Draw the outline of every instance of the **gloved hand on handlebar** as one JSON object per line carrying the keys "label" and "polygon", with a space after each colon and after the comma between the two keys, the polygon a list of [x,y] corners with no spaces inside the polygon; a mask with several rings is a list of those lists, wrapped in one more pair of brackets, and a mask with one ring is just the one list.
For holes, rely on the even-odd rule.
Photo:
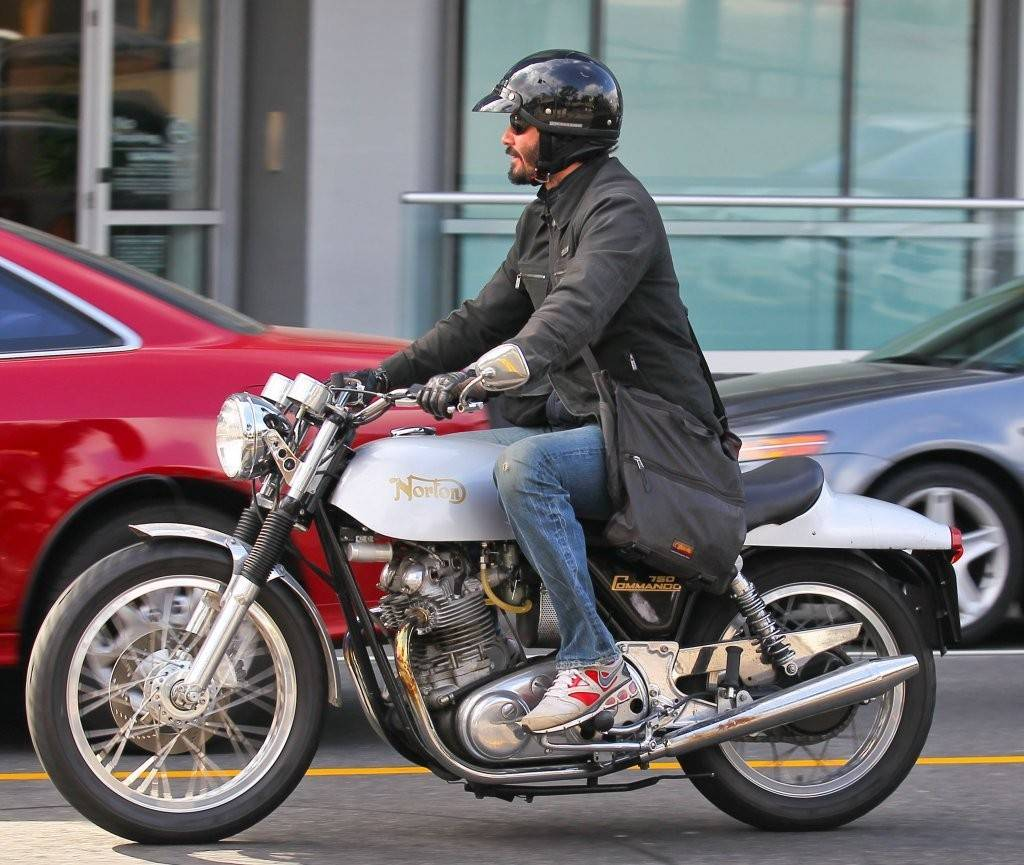
{"label": "gloved hand on handlebar", "polygon": [[364,369],[352,371],[345,371],[332,373],[328,383],[333,388],[351,387],[353,380],[361,385],[365,390],[378,393],[386,393],[389,388],[388,377],[382,366],[374,369]]}
{"label": "gloved hand on handlebar", "polygon": [[449,410],[455,407],[463,397],[465,401],[484,399],[486,393],[480,383],[473,384],[468,392],[464,392],[477,375],[472,369],[462,371],[439,374],[430,378],[416,396],[419,406],[440,421],[449,418]]}

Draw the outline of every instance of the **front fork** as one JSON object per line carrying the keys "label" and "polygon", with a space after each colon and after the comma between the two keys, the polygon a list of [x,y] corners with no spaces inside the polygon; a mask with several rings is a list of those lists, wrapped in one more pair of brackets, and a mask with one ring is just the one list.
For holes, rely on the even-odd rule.
{"label": "front fork", "polygon": [[[203,604],[188,623],[188,630],[198,636],[208,627],[207,635],[184,676],[171,690],[172,697],[183,709],[198,704],[250,607],[268,580],[271,572],[280,559],[300,511],[300,501],[313,486],[320,473],[321,462],[336,439],[338,430],[337,424],[329,418],[321,427],[293,478],[289,491],[280,504],[262,521],[254,502],[241,516],[229,549],[232,555],[232,577],[220,601],[219,609],[215,612]],[[246,553],[246,544],[252,542],[252,548]]]}
{"label": "front fork", "polygon": [[219,597],[219,609],[213,609],[206,603],[201,604],[191,618],[186,629],[197,636],[207,633],[186,674],[171,690],[172,699],[184,709],[199,702],[250,607],[267,581],[273,568],[279,560],[296,519],[297,505],[290,509],[287,503],[267,516],[250,551],[247,545],[252,533],[245,530],[254,505],[240,519],[237,533],[228,542],[232,558],[232,575],[225,592]]}

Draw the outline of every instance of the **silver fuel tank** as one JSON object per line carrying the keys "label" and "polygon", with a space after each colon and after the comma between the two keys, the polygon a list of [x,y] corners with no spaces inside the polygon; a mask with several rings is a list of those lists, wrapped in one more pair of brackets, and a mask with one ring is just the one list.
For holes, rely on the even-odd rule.
{"label": "silver fuel tank", "polygon": [[469,439],[462,436],[444,437],[411,435],[378,440],[359,447],[329,501],[375,533],[398,539],[428,542],[485,541],[513,539],[513,534],[499,502],[492,475],[503,446],[494,443]]}

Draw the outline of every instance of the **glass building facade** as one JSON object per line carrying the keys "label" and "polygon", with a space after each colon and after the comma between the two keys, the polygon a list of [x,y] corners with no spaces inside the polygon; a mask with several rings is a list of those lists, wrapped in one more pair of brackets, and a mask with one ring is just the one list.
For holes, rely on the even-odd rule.
{"label": "glass building facade", "polygon": [[224,0],[5,0],[0,5],[0,215],[80,243],[207,294],[213,275],[210,236],[220,222],[221,189],[214,163],[227,161],[216,149],[217,123],[224,117],[215,75],[223,56],[221,27]]}
{"label": "glass building facade", "polygon": [[[508,0],[445,0],[237,2],[233,0],[4,0],[0,5],[0,214],[125,260],[268,321],[413,337],[483,286],[504,256],[523,204],[451,203],[450,194],[525,193],[507,184],[501,118],[469,111],[516,59],[551,46],[582,49],[608,62],[624,88],[625,122],[618,155],[655,196],[679,196],[661,206],[685,303],[715,364],[732,352],[727,372],[754,371],[770,365],[826,361],[873,348],[931,315],[990,289],[1024,269],[1017,226],[1022,188],[1021,3],[1016,0]],[[751,197],[816,197],[816,206],[769,206]],[[408,191],[435,192],[432,207],[400,203]],[[715,206],[695,206],[692,196],[719,196]],[[901,200],[901,207],[867,206],[878,198]],[[922,202],[954,201],[943,209],[914,206]]]}
{"label": "glass building facade", "polygon": [[[986,119],[977,102],[982,5],[962,0],[630,0],[522,0],[511,15],[503,0],[464,0],[462,27],[459,189],[468,192],[508,191],[499,120],[468,113],[471,106],[517,58],[546,46],[585,49],[609,64],[624,92],[624,128],[617,155],[653,194],[961,199],[996,193],[979,188],[977,152]],[[963,210],[663,206],[682,294],[707,350],[869,350],[923,319],[993,286],[1016,271],[1014,218]],[[518,208],[471,204],[445,225],[455,237],[459,299],[474,295],[493,272],[509,244]]]}

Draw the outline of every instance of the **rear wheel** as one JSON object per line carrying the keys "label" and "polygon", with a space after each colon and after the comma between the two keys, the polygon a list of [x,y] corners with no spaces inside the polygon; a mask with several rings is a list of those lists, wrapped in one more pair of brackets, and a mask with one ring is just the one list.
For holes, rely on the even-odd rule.
{"label": "rear wheel", "polygon": [[[856,639],[813,659],[800,674],[806,679],[863,659],[909,654],[918,657],[919,673],[878,698],[680,757],[680,763],[689,774],[712,773],[714,777],[694,778],[695,787],[708,799],[735,818],[759,828],[784,831],[829,829],[850,822],[875,807],[896,789],[913,766],[925,742],[934,709],[935,687],[933,657],[908,607],[884,576],[858,560],[809,555],[747,569],[777,621],[786,632],[855,622],[862,626]],[[713,642],[750,634],[730,598],[712,598],[694,616],[700,627],[691,635],[694,642]]]}
{"label": "rear wheel", "polygon": [[27,712],[33,741],[42,764],[63,796],[84,815],[110,832],[142,843],[197,843],[217,840],[245,829],[273,810],[303,777],[318,744],[326,692],[322,655],[304,615],[284,588],[269,582],[249,611],[197,706],[183,707],[173,699],[173,684],[184,675],[202,640],[185,629],[203,599],[215,599],[231,575],[226,551],[193,542],[174,540],[140,544],[115,553],[90,568],[58,602],[43,624],[29,666]]}

